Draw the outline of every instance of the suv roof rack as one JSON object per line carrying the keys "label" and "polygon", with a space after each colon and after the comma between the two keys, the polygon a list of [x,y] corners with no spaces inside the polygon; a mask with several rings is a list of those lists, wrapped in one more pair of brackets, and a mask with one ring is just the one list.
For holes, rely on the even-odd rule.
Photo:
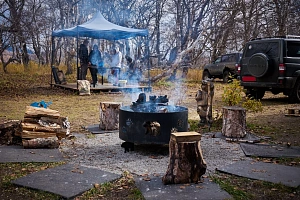
{"label": "suv roof rack", "polygon": [[276,36],[270,37],[256,38],[251,39],[251,41],[258,40],[266,39],[279,38],[285,38],[289,39],[293,38],[296,39],[300,39],[300,36],[294,35],[287,35],[283,36]]}

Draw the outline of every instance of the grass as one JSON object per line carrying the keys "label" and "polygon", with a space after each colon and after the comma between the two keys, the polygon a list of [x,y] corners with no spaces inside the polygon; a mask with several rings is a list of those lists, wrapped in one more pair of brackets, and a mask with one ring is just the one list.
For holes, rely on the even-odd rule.
{"label": "grass", "polygon": [[293,199],[298,199],[300,194],[300,187],[294,188],[285,186],[281,184],[276,184],[268,182],[258,180],[254,180],[233,175],[227,174],[217,173],[210,177],[215,182],[220,185],[220,187],[226,191],[231,195],[232,195],[233,199],[239,200],[243,200],[245,199],[249,200],[264,199],[278,200]]}
{"label": "grass", "polygon": [[21,187],[15,186],[15,185],[11,183],[11,181],[29,174],[35,172],[49,168],[51,168],[63,164],[62,162],[50,163],[36,163],[32,162],[28,163],[20,162],[22,163],[0,163],[0,199],[4,199],[8,196],[11,198],[10,196],[13,195],[14,199],[22,198],[25,199],[50,200],[61,199],[61,197],[47,192],[37,190],[33,190]]}
{"label": "grass", "polygon": [[84,193],[84,194],[77,198],[78,200],[99,199],[104,199],[111,198],[112,194],[113,193],[115,194],[114,195],[112,199],[123,199],[126,195],[127,199],[135,200],[144,200],[144,198],[142,194],[136,187],[134,182],[133,177],[129,172],[124,172],[121,178],[112,182],[110,182],[102,184],[94,184],[94,188]]}
{"label": "grass", "polygon": [[[90,124],[95,124],[99,123],[99,105],[100,101],[122,101],[124,105],[131,103],[132,99],[128,98],[128,94],[92,94],[89,96],[80,96],[72,92],[54,88],[49,88],[50,76],[50,71],[49,66],[40,66],[32,64],[26,71],[21,65],[11,63],[8,67],[8,74],[4,74],[1,67],[0,74],[0,117],[5,117],[9,119],[17,119],[22,120],[24,117],[25,108],[33,102],[43,100],[47,102],[51,101],[50,109],[58,110],[62,116],[67,116],[71,124],[71,132],[85,133],[88,138],[93,139],[93,135],[84,131],[81,127]],[[265,142],[286,144],[287,141],[298,141],[291,144],[299,147],[299,121],[295,118],[284,118],[277,113],[268,115],[268,111],[281,106],[286,102],[281,96],[279,99],[270,99],[262,100],[265,112],[247,118],[247,126],[249,130],[260,136],[271,136],[271,139]],[[212,179],[233,196],[234,199],[299,199],[300,195],[299,188],[291,188],[278,184],[272,184],[261,181],[247,179],[225,174],[215,174]],[[15,186],[10,183],[10,181],[35,171],[54,166],[59,163],[10,163],[6,164],[0,164],[1,180],[0,187],[0,199],[60,199],[58,196],[43,192]],[[130,174],[124,172],[121,178],[115,181],[96,186],[76,199],[144,199],[141,193],[135,186],[134,181]],[[187,79],[181,81],[184,92],[179,95],[181,103],[189,108],[189,123],[191,131],[198,131],[202,133],[208,132],[208,127],[198,128],[199,118],[196,112],[196,103],[194,97],[201,84],[202,71],[197,69],[190,69],[188,74]],[[177,82],[171,82],[162,80],[153,85],[153,91],[162,94],[171,93],[178,87]],[[224,87],[223,83],[215,82],[215,92],[213,108],[214,115],[217,108],[220,115],[222,106],[221,95]],[[300,158],[287,159],[285,158],[271,159],[274,163],[300,167]],[[210,131],[221,131],[222,125],[222,117],[219,116],[213,123]],[[74,82],[75,78],[75,74],[65,76],[69,82]],[[151,71],[151,76],[162,72],[158,70],[156,71]],[[59,68],[66,72],[66,67],[60,66]],[[289,131],[289,136],[281,130]],[[6,198],[1,197],[2,194],[7,195]],[[280,119],[274,123],[273,122],[276,118]],[[190,113],[195,115],[190,117]],[[180,76],[180,70],[177,75]],[[253,158],[260,160],[261,158]]]}
{"label": "grass", "polygon": [[252,197],[251,194],[248,193],[241,190],[235,186],[231,184],[228,180],[220,178],[216,176],[211,176],[211,179],[220,186],[220,187],[231,195],[232,195],[233,199],[240,200],[246,199],[250,199]]}

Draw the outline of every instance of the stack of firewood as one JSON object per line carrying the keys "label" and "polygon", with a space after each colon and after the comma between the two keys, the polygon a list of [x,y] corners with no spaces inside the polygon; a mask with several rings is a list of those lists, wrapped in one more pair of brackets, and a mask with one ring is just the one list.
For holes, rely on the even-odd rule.
{"label": "stack of firewood", "polygon": [[59,144],[59,140],[68,136],[69,135],[70,127],[67,117],[61,117],[58,111],[47,108],[39,107],[27,106],[26,109],[23,122],[21,123],[22,129],[21,137],[22,139],[22,143],[24,148],[58,148]]}

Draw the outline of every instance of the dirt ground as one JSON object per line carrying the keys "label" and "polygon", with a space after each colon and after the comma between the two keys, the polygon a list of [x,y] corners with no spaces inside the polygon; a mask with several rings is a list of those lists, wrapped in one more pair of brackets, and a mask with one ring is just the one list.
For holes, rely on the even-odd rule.
{"label": "dirt ground", "polygon": [[[80,132],[84,133],[83,127],[91,124],[95,124],[99,123],[99,103],[102,101],[121,101],[125,105],[129,105],[137,99],[137,94],[129,94],[117,93],[113,94],[97,93],[93,93],[89,96],[80,96],[73,92],[56,88],[50,88],[47,82],[49,75],[42,76],[40,75],[0,74],[0,118],[15,119],[23,120],[25,108],[33,102],[38,102],[42,100],[53,103],[48,107],[59,111],[62,116],[67,116],[71,124],[71,132]],[[262,99],[263,109],[262,113],[255,113],[247,112],[247,127],[250,132],[260,136],[268,136],[270,139],[263,141],[267,143],[290,144],[294,146],[300,146],[300,117],[295,117],[285,116],[288,108],[300,108],[300,104],[289,104],[286,96],[280,95],[274,95],[267,92],[264,98]],[[189,113],[189,120],[199,120],[196,110],[195,95],[201,84],[186,82],[181,84],[173,83],[169,86],[153,86],[152,94],[159,95],[168,95],[169,102],[188,107]],[[222,98],[223,91],[225,84],[219,81],[215,81],[215,94],[213,102],[213,108],[214,118],[221,114],[223,105]],[[15,193],[10,190],[14,188],[7,189],[1,184],[0,192],[8,191],[4,199],[16,199],[29,197],[26,191],[24,194]],[[109,197],[101,195],[93,199],[125,199],[128,195],[128,191],[136,188],[132,185],[122,194],[120,190],[115,198],[111,192]],[[213,123],[213,130],[220,131],[221,127],[220,120]],[[14,174],[11,170],[7,171],[5,167],[0,169],[1,174],[5,173]],[[256,189],[253,185],[253,192],[262,186],[258,185]],[[241,189],[247,189],[248,185]],[[262,195],[257,196],[258,197],[267,197]],[[292,197],[286,199],[294,199],[293,194]],[[224,176],[224,180],[229,178]],[[19,167],[17,170],[24,169]],[[4,186],[8,188],[13,186]],[[229,177],[233,180],[236,178]],[[299,197],[298,193],[295,197]],[[251,199],[259,199],[255,197]],[[283,196],[287,195],[284,192]],[[83,197],[78,199],[84,199]]]}

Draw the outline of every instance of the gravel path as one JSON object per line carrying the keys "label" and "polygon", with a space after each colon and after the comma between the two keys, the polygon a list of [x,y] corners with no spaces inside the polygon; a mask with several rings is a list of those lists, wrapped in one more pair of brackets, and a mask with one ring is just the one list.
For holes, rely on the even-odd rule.
{"label": "gravel path", "polygon": [[[99,134],[91,135],[94,137],[89,137],[84,134],[73,134],[76,138],[71,140],[63,139],[60,148],[61,151],[67,159],[69,163],[90,167],[98,168],[102,170],[118,174],[122,174],[124,171],[128,171],[134,174],[140,175],[147,174],[165,174],[169,163],[168,145],[135,145],[135,151],[125,153],[121,145],[123,141],[119,137],[119,132],[114,132],[112,133]],[[232,163],[240,160],[247,159],[241,149],[240,145],[236,143],[229,143],[222,139],[211,137],[211,134],[202,134],[201,147],[204,158],[207,163],[207,174],[214,173],[215,169]]]}

